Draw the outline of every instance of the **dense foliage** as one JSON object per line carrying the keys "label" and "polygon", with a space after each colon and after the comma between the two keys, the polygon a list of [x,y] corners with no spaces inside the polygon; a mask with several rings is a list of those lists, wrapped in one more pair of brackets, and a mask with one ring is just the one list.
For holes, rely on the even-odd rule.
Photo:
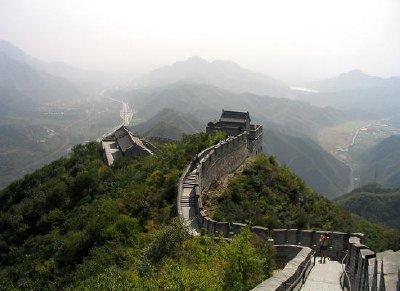
{"label": "dense foliage", "polygon": [[286,167],[279,166],[273,157],[267,157],[263,155],[257,155],[254,160],[245,166],[243,171],[239,172],[230,179],[228,188],[217,195],[213,195],[206,201],[209,207],[215,207],[214,218],[220,221],[226,221],[247,222],[253,225],[259,225],[271,228],[288,228],[311,229],[333,230],[347,232],[362,232],[366,234],[366,244],[376,250],[391,249],[400,249],[400,231],[370,223],[342,209],[336,204],[317,194],[305,185],[303,181]]}
{"label": "dense foliage", "polygon": [[161,289],[166,290],[200,289],[217,290],[227,289],[236,290],[248,289],[270,274],[273,267],[270,247],[255,241],[248,231],[234,239],[232,243],[204,238],[191,238],[178,220],[169,225],[173,216],[179,176],[194,154],[211,145],[221,136],[198,135],[184,136],[181,142],[162,146],[160,154],[148,157],[124,158],[116,161],[112,167],[107,167],[103,162],[99,143],[91,143],[76,146],[69,157],[60,159],[13,183],[0,193],[0,290],[130,290],[134,289],[153,290]]}
{"label": "dense foliage", "polygon": [[339,205],[353,213],[357,214],[372,222],[385,224],[396,228],[400,228],[400,189],[394,189],[386,188],[374,183],[368,184],[336,199],[335,200]]}

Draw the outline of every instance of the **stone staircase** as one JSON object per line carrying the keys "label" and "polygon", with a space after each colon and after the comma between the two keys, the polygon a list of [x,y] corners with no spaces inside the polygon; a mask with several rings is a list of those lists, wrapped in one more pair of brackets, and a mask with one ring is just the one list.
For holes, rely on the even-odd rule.
{"label": "stone staircase", "polygon": [[197,223],[196,215],[197,213],[197,205],[195,187],[198,185],[197,180],[196,170],[191,171],[184,179],[182,186],[182,195],[180,198],[180,208],[182,212],[183,216],[192,230],[192,234],[196,235],[200,233],[200,229]]}

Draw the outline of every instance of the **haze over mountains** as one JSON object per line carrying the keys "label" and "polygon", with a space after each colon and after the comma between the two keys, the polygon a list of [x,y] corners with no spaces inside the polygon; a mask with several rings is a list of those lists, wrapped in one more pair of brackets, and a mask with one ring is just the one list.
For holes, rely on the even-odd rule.
{"label": "haze over mountains", "polygon": [[[18,48],[7,42],[0,40],[0,188],[16,178],[66,153],[73,144],[96,138],[115,125],[118,120],[118,115],[114,118],[107,116],[107,110],[120,110],[109,104],[105,110],[98,102],[87,102],[91,86],[85,82],[93,77],[89,72],[85,80],[84,77],[85,71],[74,69],[66,65],[43,62],[27,54]],[[97,118],[101,115],[101,119]]]}
{"label": "haze over mountains", "polygon": [[[148,74],[134,80],[134,82],[109,91],[112,96],[127,101],[134,108],[136,123],[134,129],[141,134],[147,136],[158,136],[176,139],[183,133],[191,133],[203,130],[206,123],[219,117],[222,109],[249,111],[253,121],[264,125],[264,148],[267,153],[276,155],[279,161],[289,166],[317,191],[331,197],[347,192],[351,179],[348,167],[323,149],[317,142],[318,133],[324,128],[355,120],[377,118],[377,110],[370,113],[362,110],[372,105],[359,106],[357,99],[353,102],[358,106],[345,106],[343,102],[335,107],[318,107],[302,101],[276,97],[293,97],[313,101],[317,105],[330,102],[328,96],[335,95],[345,96],[349,92],[364,90],[371,92],[377,88],[398,88],[397,78],[385,79],[365,75],[358,71],[343,74],[338,77],[309,83],[302,85],[322,91],[314,94],[290,90],[289,85],[265,75],[245,69],[235,63],[224,61],[209,62],[199,57],[192,57],[185,61],[180,61],[166,67],[159,68]],[[0,41],[0,113],[26,111],[48,102],[70,101],[84,96],[87,88],[81,84],[93,79],[93,75],[89,72],[74,69],[62,64],[55,64],[43,62],[32,57],[7,42]],[[13,140],[12,136],[8,135],[7,140]],[[394,104],[390,97],[387,102]],[[85,138],[85,134],[81,134],[81,139]],[[82,73],[87,75],[81,78]]]}
{"label": "haze over mountains", "polygon": [[148,74],[134,80],[133,83],[134,86],[151,86],[149,87],[160,86],[181,82],[212,85],[235,93],[250,92],[261,95],[268,95],[278,97],[287,96],[290,91],[288,85],[282,82],[260,73],[253,72],[242,67],[235,63],[227,61],[217,60],[210,62],[196,56],[183,61],[177,62],[169,66],[162,67],[153,71]]}
{"label": "haze over mountains", "polygon": [[61,62],[46,62],[38,59],[26,53],[19,48],[8,42],[0,39],[0,52],[8,56],[8,57],[21,64],[24,64],[32,68],[41,73],[46,73],[50,75],[60,77],[69,80],[69,81],[79,85],[87,85],[92,83],[105,82],[109,76],[106,74],[101,72],[89,71],[76,68],[70,66]]}
{"label": "haze over mountains", "polygon": [[370,76],[365,74],[359,70],[354,70],[335,77],[303,84],[301,85],[307,88],[318,90],[318,93],[306,92],[297,95],[297,99],[306,101],[318,106],[330,106],[347,109],[356,108],[386,117],[396,116],[400,109],[400,77],[396,76],[388,78],[383,78],[374,76]]}

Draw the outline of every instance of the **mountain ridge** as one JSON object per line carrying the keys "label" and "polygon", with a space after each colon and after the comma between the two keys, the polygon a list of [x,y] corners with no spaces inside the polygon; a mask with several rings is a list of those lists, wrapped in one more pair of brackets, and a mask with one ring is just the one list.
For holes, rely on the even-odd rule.
{"label": "mountain ridge", "polygon": [[233,62],[228,61],[216,60],[209,62],[202,58],[195,56],[183,61],[179,61],[167,66],[156,69],[145,75],[134,80],[134,85],[144,87],[153,86],[160,86],[183,81],[201,84],[207,84],[216,86],[222,89],[226,89],[236,93],[249,92],[266,95],[279,96],[277,97],[287,96],[290,91],[288,86],[283,82],[270,77],[266,75],[248,70]]}

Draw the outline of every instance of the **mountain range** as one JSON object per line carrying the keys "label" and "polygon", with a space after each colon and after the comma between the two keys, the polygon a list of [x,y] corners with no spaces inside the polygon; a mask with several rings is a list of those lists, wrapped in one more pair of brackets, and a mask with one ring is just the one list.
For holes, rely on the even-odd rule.
{"label": "mountain range", "polygon": [[[266,133],[264,137],[264,147],[268,153],[276,155],[281,162],[288,165],[318,192],[330,197],[346,192],[349,182],[348,171],[345,165],[321,148],[316,141],[317,134],[324,128],[357,119],[369,119],[372,115],[359,110],[312,106],[308,102],[279,98],[275,96],[293,96],[298,93],[289,90],[289,85],[268,76],[250,71],[232,62],[220,61],[209,62],[197,56],[156,70],[134,81],[130,86],[122,86],[113,92],[113,96],[128,101],[135,110],[135,119],[146,123],[136,125],[134,130],[145,136],[159,136],[177,139],[184,133],[191,133],[202,130],[208,121],[219,118],[222,109],[244,111],[249,111],[254,122],[263,124]],[[0,41],[0,115],[14,118],[19,114],[48,103],[76,100],[83,96],[81,84],[89,80],[81,75],[93,76],[87,72],[69,67],[63,64],[42,62],[7,42]],[[396,88],[396,78],[382,80],[377,77],[369,77],[356,70],[332,79],[311,83],[306,85],[321,90],[343,90],[339,91],[302,95],[325,97],[331,94],[342,94],[356,90],[370,90],[378,88]]]}
{"label": "mountain range", "polygon": [[107,80],[108,75],[104,73],[92,71],[84,70],[70,66],[61,62],[48,62],[40,60],[28,54],[19,48],[8,42],[0,39],[0,53],[4,53],[10,58],[19,63],[24,64],[33,68],[39,72],[63,78],[79,86],[86,85],[93,83],[104,82]]}
{"label": "mountain range", "polygon": [[303,100],[318,106],[332,106],[336,108],[346,109],[355,108],[361,109],[371,113],[377,114],[382,117],[387,118],[398,114],[400,107],[400,98],[398,97],[400,93],[400,77],[396,76],[388,78],[383,78],[374,76],[370,76],[358,70],[354,70],[335,77],[303,84],[300,86],[320,91],[318,92],[302,92],[297,94],[296,99]]}
{"label": "mountain range", "polygon": [[161,86],[178,82],[194,83],[199,84],[208,84],[236,93],[250,92],[255,94],[279,97],[287,96],[290,93],[289,86],[283,82],[275,79],[263,74],[254,72],[243,68],[237,64],[232,62],[217,60],[209,62],[199,57],[192,57],[184,61],[177,62],[169,66],[162,67],[153,71],[148,74],[134,80],[132,85],[139,87],[150,87]]}

